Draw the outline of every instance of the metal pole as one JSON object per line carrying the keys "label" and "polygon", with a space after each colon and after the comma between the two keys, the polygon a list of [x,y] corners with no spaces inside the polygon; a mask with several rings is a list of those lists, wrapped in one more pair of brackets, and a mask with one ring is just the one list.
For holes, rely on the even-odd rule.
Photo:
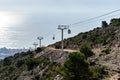
{"label": "metal pole", "polygon": [[41,49],[41,39],[39,39],[39,46]]}
{"label": "metal pole", "polygon": [[61,29],[62,31],[62,37],[61,35],[62,38],[62,42],[61,47],[63,52],[64,47],[63,38],[63,30],[65,29]]}
{"label": "metal pole", "polygon": [[40,38],[39,45],[41,49],[41,40]]}
{"label": "metal pole", "polygon": [[36,42],[34,42],[33,44],[35,47],[35,51],[37,48],[38,43]]}
{"label": "metal pole", "polygon": [[37,37],[37,38],[39,41],[39,46],[41,49],[41,39],[42,41],[43,37]]}
{"label": "metal pole", "polygon": [[61,47],[62,53],[64,48],[63,35],[64,35],[63,32],[64,30],[68,29],[69,25],[58,25],[58,29],[61,30],[61,39],[62,39],[61,43]]}
{"label": "metal pole", "polygon": [[36,46],[38,45],[35,45],[35,49],[36,51]]}

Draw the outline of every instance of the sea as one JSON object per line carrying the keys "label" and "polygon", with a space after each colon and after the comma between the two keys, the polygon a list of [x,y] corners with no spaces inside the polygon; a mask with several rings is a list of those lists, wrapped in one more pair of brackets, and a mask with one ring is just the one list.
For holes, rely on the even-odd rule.
{"label": "sea", "polygon": [[23,25],[25,26],[21,25],[20,25],[18,26],[11,26],[7,27],[3,26],[2,28],[0,25],[0,59],[4,59],[6,57],[14,55],[16,53],[28,50],[29,48],[33,48],[34,49],[33,43],[36,42],[38,42],[37,37],[37,35],[38,37],[40,33],[37,31],[39,30],[38,27],[30,27],[29,25],[29,27],[26,25],[27,26]]}
{"label": "sea", "polygon": [[[39,47],[39,39],[38,41],[37,37],[42,36],[43,38],[42,43],[41,41],[42,45],[42,46],[46,46],[51,43],[52,43],[56,42],[52,40],[52,34],[50,37],[50,34],[46,34],[47,32],[45,34],[45,30],[44,26],[42,29],[42,27],[34,26],[30,26],[27,24],[25,25],[14,26],[4,27],[6,26],[2,27],[0,25],[0,59],[3,59],[8,56],[14,55],[14,54],[25,50],[25,51],[29,49],[35,49],[35,45],[34,47],[33,43],[36,42],[38,43],[37,47],[38,45]],[[49,41],[48,39],[49,37]]]}

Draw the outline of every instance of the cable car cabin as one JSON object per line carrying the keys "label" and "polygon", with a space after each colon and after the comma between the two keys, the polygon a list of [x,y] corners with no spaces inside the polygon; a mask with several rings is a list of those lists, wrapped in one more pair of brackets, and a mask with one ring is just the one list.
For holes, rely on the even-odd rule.
{"label": "cable car cabin", "polygon": [[55,36],[53,36],[53,40],[55,40]]}
{"label": "cable car cabin", "polygon": [[69,28],[68,30],[68,34],[71,34],[71,30]]}

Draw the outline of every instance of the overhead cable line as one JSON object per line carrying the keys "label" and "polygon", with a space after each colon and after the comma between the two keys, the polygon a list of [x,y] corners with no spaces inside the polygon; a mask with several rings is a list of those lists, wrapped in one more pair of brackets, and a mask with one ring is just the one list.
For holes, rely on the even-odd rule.
{"label": "overhead cable line", "polygon": [[[105,17],[106,19],[107,17],[112,17],[107,15],[108,15],[112,14],[116,12],[120,11],[120,9],[118,9],[101,15],[99,16],[94,17],[81,21],[72,24],[69,24],[70,26],[77,25],[77,24],[81,24],[84,25],[86,23],[88,24],[89,23],[93,22],[93,21],[96,21],[96,19],[102,20]],[[53,30],[43,35],[43,36],[46,36],[49,37],[47,36],[49,34],[49,35],[51,34],[52,35],[54,31]],[[55,36],[57,33],[56,33],[57,31],[55,32],[56,34],[53,35],[53,38],[54,38],[53,40],[55,39]],[[107,16],[107,17],[104,16]],[[120,13],[119,14],[120,14]],[[117,14],[118,15],[118,14]],[[112,15],[113,16],[113,15]]]}
{"label": "overhead cable line", "polygon": [[[93,22],[102,20],[108,18],[115,16],[120,15],[120,13],[117,14],[105,17],[100,18],[95,20],[87,21],[83,23],[79,24],[81,25],[85,25]],[[74,26],[74,25],[73,24],[73,26]]]}
{"label": "overhead cable line", "polygon": [[91,18],[78,22],[71,24],[69,25],[74,25],[86,22],[92,20],[106,16],[116,12],[120,11],[120,9],[115,10],[104,14],[102,14],[102,15]]}
{"label": "overhead cable line", "polygon": [[[93,20],[106,16],[116,12],[120,11],[120,9],[119,9],[112,11],[101,15],[99,16],[93,17],[82,21],[71,24],[68,25],[72,26],[78,24],[83,24],[84,25],[86,23],[91,23],[92,21]],[[52,35],[54,31],[55,30],[51,30],[51,31],[43,35],[43,36],[47,36],[49,34],[50,35],[51,34]],[[56,30],[55,34],[57,32]],[[100,18],[99,20],[101,20]]]}

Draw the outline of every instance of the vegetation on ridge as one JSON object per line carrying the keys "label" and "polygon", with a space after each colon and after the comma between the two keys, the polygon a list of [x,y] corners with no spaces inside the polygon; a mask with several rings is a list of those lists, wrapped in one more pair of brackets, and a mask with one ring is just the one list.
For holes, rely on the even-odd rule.
{"label": "vegetation on ridge", "polygon": [[[101,53],[105,53],[105,55],[107,55],[111,54],[112,49],[111,46],[118,42],[118,33],[120,29],[120,18],[117,19],[112,19],[109,25],[106,21],[103,21],[102,23],[102,27],[100,28],[95,28],[95,29],[88,32],[81,33],[74,37],[64,40],[65,45],[64,48],[76,49],[80,49],[80,52],[76,52],[70,53],[67,57],[67,55],[64,56],[63,54],[59,56],[58,57],[59,50],[54,51],[45,49],[46,48],[37,48],[37,50],[33,51],[29,51],[25,53],[24,52],[16,54],[13,56],[6,57],[5,59],[0,61],[0,80],[32,80],[30,79],[39,80],[57,80],[55,79],[62,80],[100,80],[107,76],[108,74],[108,72],[106,66],[104,66],[98,63],[95,63],[98,61],[99,63],[99,59],[97,59],[103,55],[98,55],[98,58],[94,58],[95,53],[92,51],[92,47],[93,48],[104,46],[104,49],[101,50]],[[49,46],[60,48],[60,42],[57,43]],[[65,57],[65,63],[63,63],[63,64],[58,61],[59,59],[64,60]],[[92,58],[93,58],[97,61],[90,62],[90,60],[88,60]],[[109,55],[108,57],[104,59],[103,56],[101,59],[105,60],[105,59],[110,58]],[[66,54],[68,53],[64,52],[62,53]],[[35,56],[38,55],[37,57]]]}

